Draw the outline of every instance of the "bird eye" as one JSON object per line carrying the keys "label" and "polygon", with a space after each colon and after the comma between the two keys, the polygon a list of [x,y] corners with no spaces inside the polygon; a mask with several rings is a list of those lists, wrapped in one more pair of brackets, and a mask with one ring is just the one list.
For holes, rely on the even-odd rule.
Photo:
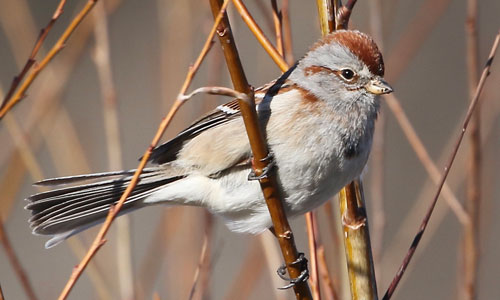
{"label": "bird eye", "polygon": [[348,80],[352,80],[353,79],[355,74],[354,71],[353,71],[349,69],[344,69],[342,70],[341,71],[341,75],[344,79]]}

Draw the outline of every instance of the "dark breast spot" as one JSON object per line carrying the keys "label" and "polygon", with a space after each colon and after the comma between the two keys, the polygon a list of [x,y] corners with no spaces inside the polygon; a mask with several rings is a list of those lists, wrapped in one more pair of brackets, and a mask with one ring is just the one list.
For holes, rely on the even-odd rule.
{"label": "dark breast spot", "polygon": [[348,141],[346,142],[344,142],[344,154],[345,158],[350,159],[357,157],[359,154],[359,144],[358,142]]}

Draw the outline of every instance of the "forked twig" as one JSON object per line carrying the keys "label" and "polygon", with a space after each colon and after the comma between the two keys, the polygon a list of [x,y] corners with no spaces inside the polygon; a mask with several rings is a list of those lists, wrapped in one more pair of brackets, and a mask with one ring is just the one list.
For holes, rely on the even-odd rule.
{"label": "forked twig", "polygon": [[471,101],[469,106],[463,123],[462,128],[448,161],[444,169],[444,172],[439,183],[438,188],[434,197],[420,226],[418,231],[414,238],[410,247],[401,265],[392,281],[383,298],[383,300],[389,300],[392,296],[408,265],[413,255],[414,254],[429,221],[446,179],[453,164],[456,155],[460,146],[466,130],[475,108],[477,104],[490,70],[494,56],[500,41],[500,32],[498,32],[492,47],[485,66],[475,92],[474,96]]}
{"label": "forked twig", "polygon": [[48,64],[64,47],[66,42],[78,26],[88,14],[95,5],[98,0],[89,0],[82,9],[75,17],[48,53],[26,78],[17,91],[13,95],[10,99],[5,101],[3,106],[0,110],[0,121],[6,113],[24,97],[27,90],[31,85],[38,75]]}
{"label": "forked twig", "polygon": [[[87,253],[80,263],[75,268],[66,285],[60,295],[58,300],[66,299],[77,280],[91,259],[105,242],[104,238],[111,225],[112,221],[116,218],[127,197],[128,197],[139,180],[139,176],[144,168],[154,148],[158,143],[167,127],[175,114],[185,101],[182,99],[177,99],[167,115],[160,124],[156,134],[147,150],[145,152],[130,183],[125,191],[116,205],[111,207],[105,221]],[[211,47],[214,34],[218,25],[221,20],[226,7],[229,1],[225,1],[217,17],[201,52],[194,65],[190,67],[184,83],[179,94],[183,95],[189,87],[192,80],[198,69]]]}

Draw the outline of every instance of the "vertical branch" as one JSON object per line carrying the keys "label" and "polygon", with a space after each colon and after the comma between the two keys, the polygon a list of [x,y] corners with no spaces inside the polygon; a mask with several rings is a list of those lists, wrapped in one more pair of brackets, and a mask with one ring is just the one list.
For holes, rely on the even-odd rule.
{"label": "vertical branch", "polygon": [[[258,121],[252,89],[250,88],[242,67],[226,13],[223,18],[219,25],[218,30],[218,35],[224,52],[231,77],[234,86],[237,91],[247,94],[250,98],[248,102],[239,100],[239,104],[252,151],[254,164],[254,169],[257,176],[262,174],[263,170],[268,164],[268,160],[265,159],[269,154],[265,140],[258,125]],[[283,254],[287,268],[291,278],[297,278],[303,270],[301,265],[292,263],[298,259],[299,254],[296,248],[293,233],[287,220],[277,183],[275,169],[271,169],[267,177],[259,180],[272,220],[273,226]],[[294,287],[294,291],[297,299],[311,299],[311,294],[307,282],[298,282]],[[221,5],[221,0],[210,0],[212,11],[215,16]],[[234,2],[241,12],[242,3],[235,0]]]}
{"label": "vertical branch", "polygon": [[[376,126],[370,158],[371,166],[371,192],[372,214],[373,218],[372,223],[373,227],[372,236],[373,253],[375,265],[378,265],[378,263],[382,249],[385,225],[384,196],[384,173],[385,155],[384,151],[385,147],[386,116],[385,112],[381,110],[377,119]],[[384,46],[382,24],[382,5],[381,0],[369,0],[370,8],[370,22],[371,34],[380,49],[383,53]],[[380,277],[380,271],[376,274]],[[377,272],[381,269],[377,267]]]}
{"label": "vertical branch", "polygon": [[[472,117],[469,129],[470,145],[471,145],[468,162],[468,170],[466,179],[467,195],[465,203],[465,208],[469,216],[470,220],[465,226],[464,230],[463,253],[463,281],[462,285],[464,290],[461,293],[465,299],[471,300],[476,298],[476,287],[478,263],[480,218],[479,214],[480,210],[481,192],[481,159],[480,106],[478,105]],[[466,40],[467,48],[468,84],[469,95],[470,101],[472,101],[479,76],[477,23],[478,5],[478,0],[467,0]]]}
{"label": "vertical branch", "polygon": [[[340,209],[344,234],[344,242],[350,285],[352,299],[378,299],[375,275],[369,235],[367,216],[365,211],[364,198],[361,182],[360,180],[355,180],[340,191],[339,195]],[[350,0],[343,6],[337,7],[340,5],[339,1],[335,1],[333,7],[323,9],[319,8],[319,12],[324,14],[319,16],[323,24],[328,24],[327,20],[332,19],[335,15],[335,25],[336,29],[346,29],[350,15],[356,1]],[[322,25],[323,35],[328,34],[326,25]],[[317,5],[321,5],[320,0]]]}
{"label": "vertical branch", "polygon": [[[106,139],[107,143],[109,168],[111,170],[122,170],[122,157],[116,95],[111,68],[107,19],[103,2],[96,6],[95,15],[96,19],[94,29],[96,43],[93,58],[96,66],[101,88]],[[117,220],[117,245],[116,254],[121,297],[123,299],[134,299],[134,291],[130,234],[129,216],[124,216]]]}
{"label": "vertical branch", "polygon": [[295,61],[293,56],[292,39],[291,26],[290,22],[289,7],[289,0],[283,0],[282,3],[281,10],[282,16],[283,36],[284,56],[286,61],[288,65],[293,65]]}
{"label": "vertical branch", "polygon": [[278,52],[283,56],[284,52],[283,47],[283,40],[282,21],[282,17],[281,13],[278,8],[276,0],[271,0],[272,7],[272,11],[274,26],[276,38],[276,47]]}

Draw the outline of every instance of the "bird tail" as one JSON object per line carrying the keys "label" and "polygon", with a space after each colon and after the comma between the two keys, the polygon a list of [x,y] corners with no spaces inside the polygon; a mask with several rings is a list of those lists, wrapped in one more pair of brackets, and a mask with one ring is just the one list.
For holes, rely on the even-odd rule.
{"label": "bird tail", "polygon": [[[25,208],[31,211],[32,215],[29,222],[34,234],[53,235],[53,238],[46,243],[45,247],[50,248],[69,237],[90,227],[103,222],[107,215],[111,205],[116,204],[132,179],[135,170],[100,173],[56,178],[40,181],[35,185],[48,186],[55,186],[79,183],[79,185],[62,187],[33,195],[26,199],[30,202]],[[184,176],[166,176],[165,168],[161,167],[146,168],[140,176],[139,182],[125,202],[119,214],[127,213],[144,206],[143,200],[150,195],[161,189],[166,185],[179,179]],[[91,180],[98,181],[89,183],[83,183]]]}

